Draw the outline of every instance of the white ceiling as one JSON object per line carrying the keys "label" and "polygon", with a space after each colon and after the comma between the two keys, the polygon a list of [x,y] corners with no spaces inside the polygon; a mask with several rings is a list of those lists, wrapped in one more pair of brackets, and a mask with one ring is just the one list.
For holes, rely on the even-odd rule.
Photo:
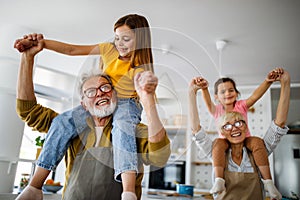
{"label": "white ceiling", "polygon": [[[136,13],[146,16],[152,28],[152,34],[155,70],[159,77],[166,72],[171,78],[175,87],[186,89],[188,82],[192,77],[202,75],[208,79],[211,84],[221,75],[233,77],[239,85],[253,85],[259,84],[270,70],[277,66],[282,66],[290,72],[292,79],[292,83],[300,83],[300,0],[294,0],[149,0],[111,0],[107,1],[101,0],[67,0],[63,1],[57,0],[48,1],[26,0],[0,0],[0,26],[5,27],[0,30],[0,38],[4,30],[9,34],[11,47],[17,35],[16,27],[20,27],[27,32],[34,32],[43,33],[46,38],[56,39],[61,41],[80,44],[93,44],[113,39],[113,24],[120,17],[129,13]],[[44,51],[39,55],[37,63],[46,67],[75,75],[83,68],[86,57],[72,57],[62,56],[49,51]],[[216,49],[215,42],[220,39],[228,41],[221,54]],[[171,47],[167,54],[162,53],[163,46]],[[4,49],[0,52],[15,51],[14,49]],[[18,31],[19,37],[23,35]]]}

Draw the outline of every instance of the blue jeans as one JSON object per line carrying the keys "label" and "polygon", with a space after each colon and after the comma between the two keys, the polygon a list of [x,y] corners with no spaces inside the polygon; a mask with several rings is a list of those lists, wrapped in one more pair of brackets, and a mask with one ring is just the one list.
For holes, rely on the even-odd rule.
{"label": "blue jeans", "polygon": [[71,143],[72,139],[79,135],[78,134],[82,133],[85,128],[87,128],[86,119],[92,115],[87,111],[80,105],[55,117],[52,122],[47,134],[46,135],[45,142],[43,146],[42,151],[36,163],[39,166],[48,170],[54,170],[61,160],[62,159]]}
{"label": "blue jeans", "polygon": [[121,181],[120,174],[126,171],[136,171],[138,174],[138,160],[137,156],[136,133],[136,128],[137,124],[141,122],[141,117],[142,107],[138,100],[133,98],[122,98],[124,99],[118,98],[118,105],[113,115],[112,144],[113,142],[113,153],[115,173],[115,180]]}
{"label": "blue jeans", "polygon": [[[113,122],[112,137],[114,153],[114,157],[115,179],[119,181],[121,180],[119,174],[125,171],[132,170],[138,172],[137,151],[135,134],[136,132],[136,125],[140,122],[141,118],[142,107],[136,99],[118,99],[118,105],[113,117]],[[37,165],[48,170],[54,170],[65,154],[73,139],[83,132],[87,128],[86,119],[92,115],[88,112],[80,105],[55,117],[52,122],[49,130],[46,136],[45,142],[41,153],[37,161]]]}

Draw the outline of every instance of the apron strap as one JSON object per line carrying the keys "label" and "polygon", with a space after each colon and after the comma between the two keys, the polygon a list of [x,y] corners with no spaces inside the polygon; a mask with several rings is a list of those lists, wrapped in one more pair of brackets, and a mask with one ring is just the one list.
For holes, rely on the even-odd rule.
{"label": "apron strap", "polygon": [[76,154],[81,154],[85,149],[87,141],[89,134],[91,134],[89,126],[88,128],[87,126],[79,136],[80,140],[81,141],[80,146],[78,150],[78,153]]}

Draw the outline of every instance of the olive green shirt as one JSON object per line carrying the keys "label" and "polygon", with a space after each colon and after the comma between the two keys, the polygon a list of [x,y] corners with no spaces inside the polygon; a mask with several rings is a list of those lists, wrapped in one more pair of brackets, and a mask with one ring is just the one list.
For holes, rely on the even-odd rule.
{"label": "olive green shirt", "polygon": [[[170,149],[170,141],[166,133],[163,140],[157,143],[152,143],[148,141],[148,129],[146,125],[140,123],[137,127],[136,140],[137,138],[137,151],[140,156],[140,160],[146,165],[154,165],[160,167],[164,166],[168,160],[171,152]],[[51,109],[43,106],[39,104],[34,100],[25,100],[17,99],[16,104],[16,109],[17,113],[22,120],[27,123],[27,125],[37,131],[47,133],[50,127],[52,120],[59,114]],[[77,154],[80,150],[81,141],[78,135],[78,137],[74,139],[68,149],[66,159],[66,179],[65,186],[66,186],[72,169],[73,163]],[[111,145],[112,116],[107,122],[104,127],[103,132],[104,137],[102,137],[100,142],[100,146],[107,147],[111,146]],[[86,148],[92,147],[95,142],[95,129],[91,127],[91,133],[90,131],[85,147]],[[141,198],[141,184],[143,176],[142,170],[141,168],[141,173],[138,174],[136,181],[136,192],[138,197]],[[90,127],[93,126],[93,121],[88,119],[88,124]]]}

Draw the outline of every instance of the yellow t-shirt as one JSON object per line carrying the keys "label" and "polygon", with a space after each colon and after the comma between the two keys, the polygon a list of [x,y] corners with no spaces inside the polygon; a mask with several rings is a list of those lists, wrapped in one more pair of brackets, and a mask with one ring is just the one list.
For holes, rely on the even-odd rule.
{"label": "yellow t-shirt", "polygon": [[130,61],[126,61],[119,59],[119,54],[117,50],[113,44],[111,43],[101,43],[100,45],[99,43],[100,53],[104,66],[103,71],[108,75],[109,75],[115,88],[116,89],[118,98],[128,98],[137,97],[137,94],[134,87],[134,76],[138,73],[144,71],[144,68],[140,67],[138,67],[139,63],[135,63],[137,67],[132,68],[131,63]]}

